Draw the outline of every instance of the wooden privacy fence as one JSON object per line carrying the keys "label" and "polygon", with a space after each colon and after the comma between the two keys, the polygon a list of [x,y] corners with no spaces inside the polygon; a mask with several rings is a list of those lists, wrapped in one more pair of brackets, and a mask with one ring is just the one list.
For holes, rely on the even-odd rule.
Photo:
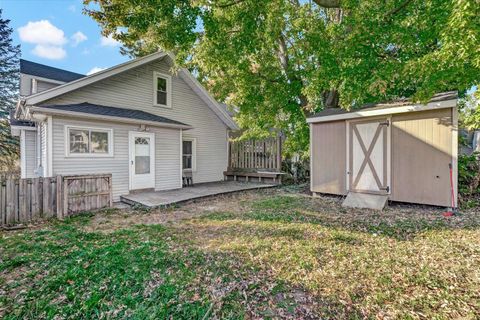
{"label": "wooden privacy fence", "polygon": [[0,178],[0,225],[11,225],[55,217],[61,219],[81,211],[92,210],[112,206],[112,178],[111,174],[103,174],[99,175],[87,175],[67,176],[45,177],[21,179],[12,177]]}
{"label": "wooden privacy fence", "polygon": [[233,141],[229,141],[229,170],[257,170],[274,171],[281,172],[282,154],[282,139],[280,135],[276,137],[255,140]]}

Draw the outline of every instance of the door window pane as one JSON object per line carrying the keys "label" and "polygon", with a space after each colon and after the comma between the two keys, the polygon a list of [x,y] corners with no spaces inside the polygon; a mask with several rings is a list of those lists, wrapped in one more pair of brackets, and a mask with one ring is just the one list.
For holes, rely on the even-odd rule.
{"label": "door window pane", "polygon": [[135,140],[135,174],[146,174],[150,173],[150,138],[138,137]]}
{"label": "door window pane", "polygon": [[69,136],[70,142],[70,153],[88,153],[89,151],[89,131],[87,130],[73,130],[73,129],[69,131],[70,138]]}
{"label": "door window pane", "polygon": [[91,152],[94,153],[108,153],[108,133],[106,132],[98,132],[92,131],[91,134],[91,144],[90,142],[91,148]]}

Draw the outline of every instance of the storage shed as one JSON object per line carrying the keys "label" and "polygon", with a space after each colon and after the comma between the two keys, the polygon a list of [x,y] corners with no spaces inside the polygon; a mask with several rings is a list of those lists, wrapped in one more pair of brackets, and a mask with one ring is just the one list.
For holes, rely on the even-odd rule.
{"label": "storage shed", "polygon": [[[453,195],[456,207],[457,195],[457,129],[458,125],[457,104],[458,97],[456,92],[445,92],[434,96],[427,104],[416,104],[405,100],[389,103],[369,105],[362,108],[350,111],[342,109],[326,109],[306,119],[310,126],[311,192],[341,195],[353,194],[370,195],[378,195],[392,201],[406,202],[450,207]],[[453,190],[452,194],[449,165],[452,164]]]}

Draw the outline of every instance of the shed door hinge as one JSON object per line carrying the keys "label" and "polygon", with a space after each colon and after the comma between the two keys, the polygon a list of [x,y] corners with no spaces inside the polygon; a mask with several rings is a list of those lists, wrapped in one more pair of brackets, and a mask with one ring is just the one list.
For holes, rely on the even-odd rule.
{"label": "shed door hinge", "polygon": [[390,124],[390,122],[391,121],[387,120],[384,122],[379,123],[379,125],[383,126],[387,126],[387,128]]}

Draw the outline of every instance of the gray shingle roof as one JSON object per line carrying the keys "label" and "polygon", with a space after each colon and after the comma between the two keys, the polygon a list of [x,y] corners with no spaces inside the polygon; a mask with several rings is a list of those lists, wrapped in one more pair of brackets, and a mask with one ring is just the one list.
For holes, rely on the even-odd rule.
{"label": "gray shingle roof", "polygon": [[97,115],[108,116],[132,119],[178,125],[182,125],[187,126],[186,124],[173,120],[160,116],[149,113],[139,110],[128,109],[108,106],[98,105],[93,104],[86,102],[78,104],[60,105],[51,105],[41,106],[41,108],[45,108],[72,112],[72,116],[76,113],[85,113]]}
{"label": "gray shingle roof", "polygon": [[60,81],[65,82],[69,82],[85,77],[84,75],[61,69],[48,66],[30,61],[22,59],[20,59],[20,71],[21,73],[39,77]]}
{"label": "gray shingle roof", "polygon": [[[381,103],[367,104],[359,108],[350,110],[346,110],[341,108],[331,108],[323,110],[308,117],[309,118],[322,117],[334,115],[346,114],[356,112],[360,110],[365,111],[375,110],[379,110],[397,107],[402,106],[407,106],[413,103],[411,99],[401,99],[394,101],[385,103]],[[457,91],[451,91],[435,94],[429,102],[436,102],[457,99],[458,95]]]}

